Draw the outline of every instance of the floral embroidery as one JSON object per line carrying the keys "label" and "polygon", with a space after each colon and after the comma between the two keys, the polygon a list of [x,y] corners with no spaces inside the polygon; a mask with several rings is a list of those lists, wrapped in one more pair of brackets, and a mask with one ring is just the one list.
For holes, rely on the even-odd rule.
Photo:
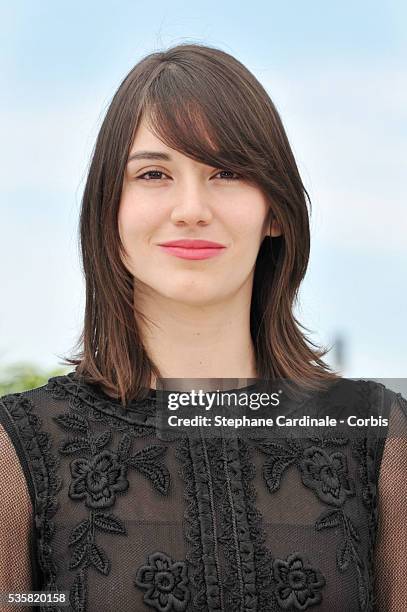
{"label": "floral embroidery", "polygon": [[148,563],[139,568],[134,582],[137,586],[146,591],[143,597],[144,602],[149,606],[154,608],[160,612],[182,612],[185,610],[190,597],[190,593],[189,588],[185,585],[189,582],[186,563],[182,561],[174,561],[163,552],[154,552],[148,556]]}
{"label": "floral embroidery", "polygon": [[105,450],[100,453],[90,460],[84,459],[76,459],[70,463],[71,472],[73,479],[69,490],[69,494],[72,499],[81,499],[86,498],[85,504],[89,507],[94,508],[103,508],[111,506],[114,504],[116,497],[115,493],[119,491],[124,491],[128,489],[129,483],[126,477],[126,466],[119,464],[116,454],[109,450]]}
{"label": "floral embroidery", "polygon": [[297,552],[288,556],[286,560],[276,559],[273,564],[274,576],[278,583],[276,589],[278,602],[282,608],[286,609],[293,607],[299,610],[305,610],[309,607],[320,603],[322,599],[320,589],[324,586],[326,582],[324,577],[320,571],[310,566],[308,561],[305,556]]}
{"label": "floral embroidery", "polygon": [[346,456],[341,452],[335,452],[331,454],[320,448],[313,446],[305,450],[300,465],[302,473],[302,480],[304,485],[314,490],[318,497],[325,503],[337,506],[342,506],[348,497],[354,494],[354,488],[353,481],[347,477],[347,465]]}
{"label": "floral embroidery", "polygon": [[[71,532],[68,544],[73,550],[68,569],[77,570],[70,592],[70,602],[76,612],[83,612],[86,608],[87,576],[86,569],[91,566],[102,575],[110,574],[111,565],[105,550],[96,543],[96,531],[120,535],[127,535],[125,526],[119,517],[101,511],[114,505],[118,494],[124,493],[130,489],[126,471],[132,468],[142,473],[161,494],[167,494],[170,486],[170,474],[161,459],[167,448],[165,445],[151,444],[131,454],[133,438],[146,435],[146,426],[142,425],[135,427],[128,425],[123,428],[123,424],[119,422],[118,430],[122,433],[116,451],[106,447],[112,441],[112,433],[110,429],[100,434],[94,434],[90,424],[92,420],[109,424],[115,420],[109,416],[106,402],[103,406],[106,413],[101,417],[81,401],[77,401],[76,386],[59,388],[57,378],[48,384],[56,397],[61,398],[66,394],[70,395],[69,411],[51,418],[61,427],[73,433],[72,437],[64,440],[59,449],[60,455],[84,454],[88,456],[73,459],[70,464],[72,479],[67,493],[72,500],[84,500],[85,506],[90,509],[90,516],[78,524]],[[134,420],[134,414],[127,417]]]}
{"label": "floral embroidery", "polygon": [[[318,498],[326,504],[337,508],[324,511],[317,520],[315,524],[317,531],[327,528],[342,526],[343,539],[337,547],[336,558],[338,569],[342,572],[347,570],[351,561],[354,565],[358,584],[360,609],[365,611],[367,603],[367,586],[369,582],[366,565],[358,550],[361,539],[357,528],[343,507],[348,498],[355,495],[355,486],[353,480],[349,477],[346,457],[343,453],[338,451],[330,453],[325,449],[329,444],[333,446],[343,446],[349,443],[349,439],[341,437],[318,436],[306,439],[285,439],[286,446],[280,443],[266,441],[253,438],[251,440],[258,449],[269,456],[263,467],[263,476],[268,489],[271,493],[279,489],[284,471],[293,463],[300,470],[303,484],[314,491]],[[370,477],[365,475],[361,466],[366,491],[371,486]],[[364,452],[359,453],[362,467]],[[364,439],[357,443],[364,445]],[[367,492],[364,497],[368,497]]]}
{"label": "floral embroidery", "polygon": [[[161,573],[152,557],[137,571],[136,586],[144,590],[145,604],[160,610],[202,610],[230,609],[227,604],[238,602],[238,610],[305,609],[321,601],[326,578],[298,551],[284,559],[274,559],[265,545],[261,516],[255,505],[256,492],[251,482],[255,469],[246,445],[240,439],[234,452],[205,454],[201,444],[193,449],[185,439],[180,445],[185,476],[186,562],[175,561],[160,551]],[[142,473],[161,494],[167,494],[171,480],[162,459],[167,447],[158,443],[131,453],[131,441],[153,433],[153,406],[134,404],[130,410],[121,412],[121,406],[106,400],[88,385],[76,381],[72,375],[49,380],[47,388],[57,399],[69,399],[69,411],[57,418],[58,425],[74,434],[61,445],[59,455],[80,454],[70,464],[72,479],[69,488],[70,499],[81,500],[90,511],[72,531],[68,543],[72,552],[68,568],[76,571],[69,599],[76,612],[87,611],[87,573],[90,566],[105,577],[110,571],[110,561],[97,540],[98,533],[126,536],[125,524],[110,511],[119,496],[129,490],[127,474],[132,467]],[[287,467],[297,467],[303,483],[327,506],[315,523],[317,537],[325,529],[333,528],[341,537],[336,553],[337,568],[343,573],[352,567],[358,587],[360,610],[372,610],[372,544],[375,531],[377,462],[375,440],[359,439],[352,444],[360,495],[366,508],[366,539],[361,529],[365,516],[356,512],[358,500],[349,500],[356,490],[348,472],[347,455],[329,447],[346,446],[348,439],[313,436],[302,440],[264,441],[255,446],[268,456],[263,465],[263,480],[270,493],[279,489]],[[60,457],[54,457],[51,451],[53,440],[37,415],[31,412],[31,402],[24,393],[0,398],[8,409],[33,470],[35,489],[35,525],[37,529],[38,558],[45,575],[41,588],[61,590],[57,582],[58,570],[52,550],[52,538],[55,528],[52,518],[58,507],[56,493],[60,490],[59,469]],[[357,391],[369,408],[376,386],[359,384]],[[106,426],[106,431],[97,435],[90,427],[91,422]],[[111,448],[112,430],[118,434],[118,444]],[[178,564],[184,564],[188,571],[172,571]],[[234,572],[224,572],[235,565]]]}

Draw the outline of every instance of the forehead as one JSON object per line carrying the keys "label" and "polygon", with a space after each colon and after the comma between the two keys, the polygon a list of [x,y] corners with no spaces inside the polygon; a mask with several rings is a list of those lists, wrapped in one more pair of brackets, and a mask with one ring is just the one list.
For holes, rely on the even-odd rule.
{"label": "forehead", "polygon": [[159,113],[151,109],[142,113],[136,130],[130,150],[131,154],[137,149],[153,149],[167,152],[174,157],[181,156],[194,158],[197,153],[199,158],[203,151],[208,151],[210,155],[220,153],[219,145],[216,141],[215,132],[210,137],[210,129],[200,109],[196,108],[189,108],[187,120],[180,110],[170,119],[166,110],[160,109]]}
{"label": "forehead", "polygon": [[132,151],[141,146],[145,148],[150,145],[155,146],[159,145],[161,149],[162,148],[172,151],[163,141],[156,136],[150,128],[147,120],[143,117],[140,122],[135,133],[132,145],[131,150]]}

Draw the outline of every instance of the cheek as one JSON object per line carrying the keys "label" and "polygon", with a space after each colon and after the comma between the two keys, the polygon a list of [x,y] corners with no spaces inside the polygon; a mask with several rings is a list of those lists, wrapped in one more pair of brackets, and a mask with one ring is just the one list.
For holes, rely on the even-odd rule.
{"label": "cheek", "polygon": [[119,232],[123,242],[125,242],[136,237],[142,238],[142,237],[147,235],[149,231],[153,229],[154,221],[150,213],[150,209],[145,206],[144,207],[142,202],[137,202],[137,206],[129,199],[122,199],[119,209],[118,216],[118,224]]}
{"label": "cheek", "polygon": [[247,237],[252,239],[258,236],[261,237],[267,222],[268,217],[270,212],[270,208],[266,196],[256,187],[251,188],[249,187],[243,192],[239,193],[238,197],[236,197],[229,210],[229,222],[235,226],[237,235],[243,238]]}
{"label": "cheek", "polygon": [[244,243],[248,243],[255,244],[257,240],[261,242],[268,229],[268,207],[260,205],[262,204],[258,202],[251,206],[246,206],[242,211],[236,211],[233,220],[234,232],[237,238]]}

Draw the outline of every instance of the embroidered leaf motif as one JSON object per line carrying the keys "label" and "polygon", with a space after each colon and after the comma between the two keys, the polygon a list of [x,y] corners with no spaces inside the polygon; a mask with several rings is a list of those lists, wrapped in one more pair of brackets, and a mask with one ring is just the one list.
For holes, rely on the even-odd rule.
{"label": "embroidered leaf motif", "polygon": [[98,450],[102,448],[108,444],[111,440],[112,436],[112,434],[111,430],[107,430],[98,436],[94,438],[94,442],[95,446]]}
{"label": "embroidered leaf motif", "polygon": [[367,604],[367,597],[368,595],[365,580],[360,567],[357,564],[356,568],[359,598],[360,609],[365,611]]}
{"label": "embroidered leaf motif", "polygon": [[76,575],[72,586],[70,592],[70,602],[75,612],[85,612],[86,592],[86,576],[82,568]]}
{"label": "embroidered leaf motif", "polygon": [[315,525],[316,529],[319,530],[326,528],[328,528],[340,526],[341,520],[342,515],[340,510],[327,510],[321,514]]}
{"label": "embroidered leaf motif", "polygon": [[281,456],[270,457],[264,464],[263,469],[263,477],[270,492],[272,493],[278,490],[280,486],[283,473],[289,466],[295,462],[296,458],[291,455],[285,454]]}
{"label": "embroidered leaf motif", "polygon": [[84,408],[86,411],[88,407],[84,405],[83,401],[80,397],[72,396],[71,396],[69,400],[69,407],[76,411],[77,411],[82,414],[84,412]]}
{"label": "embroidered leaf motif", "polygon": [[57,422],[60,426],[68,430],[74,430],[78,431],[82,433],[86,433],[88,429],[87,421],[79,414],[74,414],[64,413],[52,419]]}
{"label": "embroidered leaf motif", "polygon": [[145,464],[141,464],[136,466],[139,471],[149,478],[153,485],[161,494],[165,494],[168,492],[170,481],[170,474],[165,466],[146,462]]}
{"label": "embroidered leaf motif", "polygon": [[349,532],[351,536],[356,542],[360,542],[360,537],[355,526],[349,516],[346,517],[348,528],[349,528]]}
{"label": "embroidered leaf motif", "polygon": [[91,452],[91,448],[89,439],[83,438],[79,438],[70,439],[63,443],[59,450],[61,454],[70,454],[78,452],[85,450],[86,451]]}
{"label": "embroidered leaf motif", "polygon": [[130,459],[132,465],[136,465],[136,461],[151,461],[157,458],[162,456],[166,451],[168,447],[161,445],[149,445],[140,450],[134,455]]}
{"label": "embroidered leaf motif", "polygon": [[[284,446],[275,442],[265,441],[261,439],[255,441],[256,448],[262,452],[269,455],[278,454],[287,454],[288,449]],[[255,438],[250,438],[253,439]]]}
{"label": "embroidered leaf motif", "polygon": [[345,538],[338,547],[337,552],[337,560],[338,566],[341,571],[345,571],[348,567],[351,560],[351,549],[348,538]]}
{"label": "embroidered leaf motif", "polygon": [[90,525],[89,519],[85,519],[74,528],[71,533],[69,539],[68,546],[72,546],[73,545],[77,542],[82,539],[84,535],[88,532]]}
{"label": "embroidered leaf motif", "polygon": [[276,442],[269,441],[265,441],[261,439],[251,438],[256,448],[265,454],[269,455],[263,466],[262,475],[271,494],[279,489],[283,472],[292,464],[298,460],[302,453],[302,446],[291,438],[291,448],[288,448]]}
{"label": "embroidered leaf motif", "polygon": [[307,438],[314,443],[312,444],[317,444],[322,447],[326,447],[328,444],[336,446],[342,446],[346,445],[349,441],[349,439],[345,437],[339,436],[332,437],[330,436],[314,435]]}
{"label": "embroidered leaf motif", "polygon": [[106,532],[127,534],[126,529],[122,521],[117,517],[111,514],[99,513],[94,514],[94,524],[99,530]]}
{"label": "embroidered leaf motif", "polygon": [[108,575],[110,568],[110,563],[103,549],[99,547],[95,544],[92,544],[90,548],[89,557],[90,561],[98,571],[104,575]]}
{"label": "embroidered leaf motif", "polygon": [[124,461],[128,458],[131,448],[132,442],[132,438],[126,432],[121,438],[119,442],[118,447],[117,454],[120,461]]}
{"label": "embroidered leaf motif", "polygon": [[80,565],[87,551],[88,543],[86,542],[82,542],[74,551],[69,564],[69,569],[73,569]]}
{"label": "embroidered leaf motif", "polygon": [[167,450],[167,446],[157,445],[149,445],[139,451],[133,456],[126,459],[125,464],[129,465],[136,469],[149,478],[153,485],[161,494],[167,494],[170,482],[170,475],[166,466],[157,461]]}

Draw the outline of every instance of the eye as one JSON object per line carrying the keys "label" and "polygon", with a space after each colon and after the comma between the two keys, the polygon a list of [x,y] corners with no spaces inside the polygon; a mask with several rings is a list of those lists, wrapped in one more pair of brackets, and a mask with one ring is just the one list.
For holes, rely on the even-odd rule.
{"label": "eye", "polygon": [[[162,175],[166,176],[164,172],[157,170],[150,170],[135,178],[138,178],[136,179],[149,180],[158,180],[161,178],[159,177],[155,176],[153,177],[147,175]],[[148,176],[148,178],[142,178],[145,177]]]}
{"label": "eye", "polygon": [[241,178],[240,175],[234,172],[227,170],[222,170],[218,172],[218,174],[227,173],[230,175],[233,174],[236,176],[232,177],[223,177],[223,179],[221,180],[228,181],[233,181],[237,180]]}

